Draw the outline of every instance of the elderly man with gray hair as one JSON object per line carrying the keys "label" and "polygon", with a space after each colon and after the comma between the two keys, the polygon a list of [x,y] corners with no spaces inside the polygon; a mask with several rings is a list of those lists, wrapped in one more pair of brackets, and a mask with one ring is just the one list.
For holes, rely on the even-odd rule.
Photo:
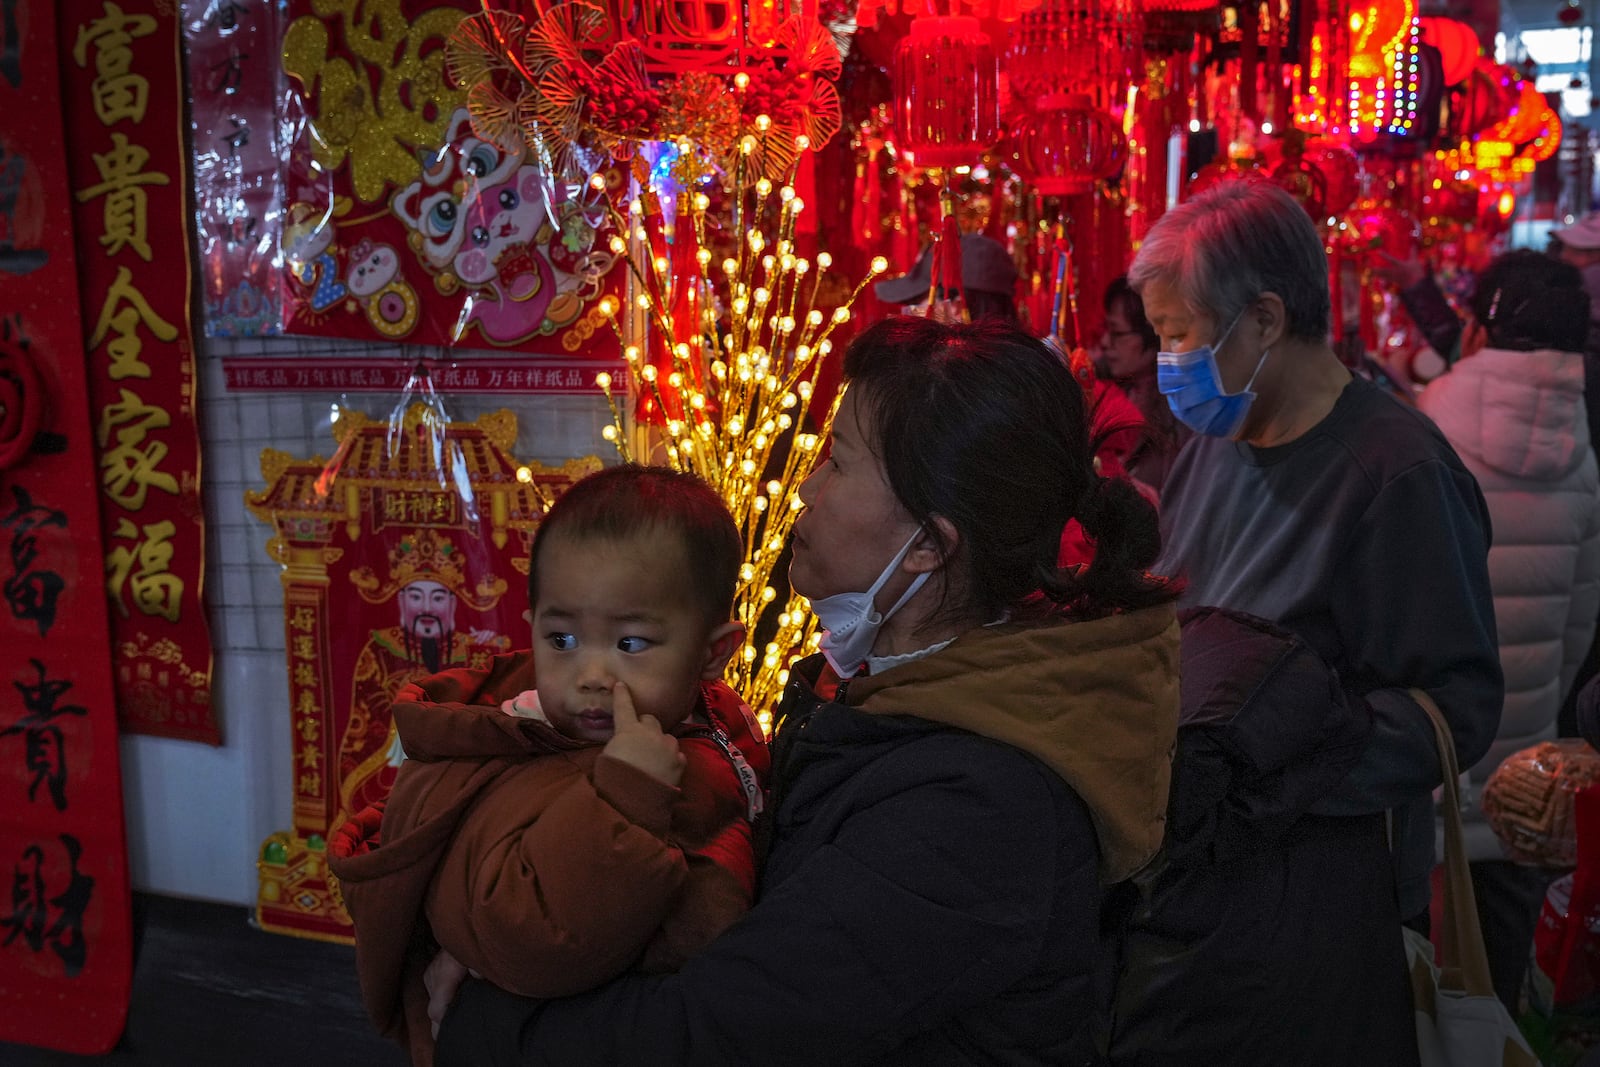
{"label": "elderly man with gray hair", "polygon": [[[1232,181],[1209,190],[1162,216],[1146,237],[1128,274],[1160,339],[1157,383],[1176,417],[1197,433],[1176,461],[1162,499],[1163,554],[1154,571],[1186,578],[1183,606],[1209,605],[1261,617],[1302,638],[1336,671],[1342,692],[1306,693],[1304,706],[1282,708],[1283,716],[1312,714],[1315,701],[1349,702],[1371,718],[1365,749],[1334,793],[1309,798],[1271,860],[1216,871],[1217,878],[1238,878],[1237,913],[1225,965],[1255,978],[1240,989],[1207,965],[1176,990],[1167,975],[1151,1018],[1186,1048],[1127,1062],[1246,1063],[1207,1015],[1271,1019],[1248,1062],[1403,1064],[1417,1059],[1399,923],[1426,930],[1434,827],[1431,793],[1443,776],[1430,721],[1407,688],[1423,688],[1444,711],[1463,767],[1478,761],[1496,735],[1503,690],[1487,564],[1490,517],[1476,482],[1433,423],[1376,386],[1350,373],[1329,345],[1329,270],[1321,238],[1300,204],[1271,182]],[[1312,972],[1337,984],[1337,998],[1313,996],[1303,977]],[[1189,1025],[1167,1026],[1162,1012],[1186,1015]]]}

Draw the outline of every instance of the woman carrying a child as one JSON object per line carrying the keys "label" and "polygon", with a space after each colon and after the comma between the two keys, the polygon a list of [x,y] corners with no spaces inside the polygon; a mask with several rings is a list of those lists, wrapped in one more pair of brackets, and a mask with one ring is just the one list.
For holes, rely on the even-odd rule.
{"label": "woman carrying a child", "polygon": [[[844,357],[845,392],[828,455],[802,487],[790,581],[811,603],[826,631],[823,654],[797,663],[776,717],[771,793],[757,831],[761,878],[755,907],[670,976],[630,974],[587,994],[546,1001],[524,1000],[463,976],[452,958],[436,958],[429,973],[441,1066],[473,1064],[1062,1064],[1092,1061],[1103,974],[1098,925],[1104,888],[1141,868],[1161,844],[1178,710],[1178,630],[1169,582],[1145,573],[1159,549],[1155,512],[1129,484],[1094,474],[1082,393],[1066,366],[1044,345],[1007,323],[955,325],[897,317],[865,331]],[[1098,545],[1088,568],[1055,567],[1062,527],[1075,517]]]}

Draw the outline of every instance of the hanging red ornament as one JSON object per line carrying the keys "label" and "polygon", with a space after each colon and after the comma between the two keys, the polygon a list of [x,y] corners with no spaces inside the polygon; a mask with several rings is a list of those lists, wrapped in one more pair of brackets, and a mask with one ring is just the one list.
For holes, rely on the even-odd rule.
{"label": "hanging red ornament", "polygon": [[1475,62],[1472,72],[1451,94],[1451,119],[1449,132],[1453,140],[1465,140],[1494,126],[1508,117],[1515,98],[1511,90],[1512,72],[1486,57],[1479,57]]}
{"label": "hanging red ornament", "polygon": [[1250,159],[1240,160],[1215,160],[1199,168],[1186,186],[1183,199],[1187,200],[1223,182],[1235,180],[1260,179],[1260,168],[1256,160]]}
{"label": "hanging red ornament", "polygon": [[1220,32],[1221,10],[1214,2],[1185,7],[1156,7],[1146,4],[1143,14],[1143,51],[1145,56],[1153,58],[1186,56],[1194,47],[1196,40],[1213,38]]}
{"label": "hanging red ornament", "polygon": [[[931,14],[934,9],[931,4],[917,4],[909,0],[859,0],[846,6],[846,11],[853,10],[854,23],[861,28],[872,28],[879,24],[880,16],[893,17],[900,13],[913,20],[919,17],[914,8],[921,8]],[[1042,0],[992,0],[965,0],[963,5],[977,18],[986,19],[992,17],[1005,22],[1013,21],[1024,12],[1039,6]]]}
{"label": "hanging red ornament", "polygon": [[1548,106],[1542,94],[1537,91],[1533,82],[1514,77],[1515,102],[1509,115],[1493,128],[1486,132],[1485,136],[1519,145],[1531,139],[1539,132],[1543,115]]}
{"label": "hanging red ornament", "polygon": [[993,146],[1000,137],[999,78],[998,58],[988,36],[981,31],[978,19],[970,17],[924,17],[913,19],[907,36],[896,49],[894,64],[896,119],[901,148],[910,151],[920,167],[948,167],[976,163],[980,154]]}
{"label": "hanging red ornament", "polygon": [[1559,7],[1556,15],[1557,21],[1566,26],[1571,26],[1580,22],[1584,16],[1581,6],[1574,0],[1569,0]]}
{"label": "hanging red ornament", "polygon": [[1464,23],[1457,20],[1440,17],[1423,17],[1420,23],[1426,42],[1439,50],[1443,67],[1444,82],[1446,86],[1457,86],[1470,74],[1480,51],[1480,46],[1476,33]]}
{"label": "hanging red ornament", "polygon": [[1290,193],[1315,222],[1327,218],[1327,180],[1320,170],[1306,161],[1303,156],[1280,161],[1271,168],[1269,175],[1272,181]]}
{"label": "hanging red ornament", "polygon": [[1477,186],[1470,182],[1451,177],[1435,179],[1436,188],[1432,187],[1425,190],[1422,197],[1422,210],[1429,222],[1431,228],[1441,221],[1468,222],[1476,218],[1480,193]]}
{"label": "hanging red ornament", "polygon": [[1368,267],[1377,266],[1379,251],[1397,259],[1407,259],[1416,249],[1421,233],[1420,226],[1412,216],[1390,203],[1371,197],[1363,197],[1338,224],[1336,240],[1343,252]]}
{"label": "hanging red ornament", "polygon": [[1544,161],[1554,156],[1559,148],[1563,134],[1563,125],[1557,113],[1547,105],[1541,114],[1539,130],[1527,151],[1530,159],[1536,163]]}
{"label": "hanging red ornament", "polygon": [[1138,0],[1098,0],[1094,3],[1051,3],[1022,16],[1011,31],[1007,59],[1007,76],[1012,91],[1024,100],[1034,100],[1050,94],[1087,93],[1093,106],[1107,109],[1124,104],[1131,80],[1143,76],[1142,42],[1144,35],[1144,21]]}
{"label": "hanging red ornament", "polygon": [[1087,94],[1048,94],[1039,101],[1039,109],[1024,117],[1012,134],[1015,146],[1014,167],[1043,195],[1065,195],[1090,191],[1095,181],[1111,177],[1118,173],[1127,159],[1127,143],[1119,125],[1108,114],[1094,107]]}
{"label": "hanging red ornament", "polygon": [[1510,164],[1516,153],[1516,145],[1506,140],[1486,134],[1471,144],[1471,160],[1474,169],[1497,180],[1511,180]]}
{"label": "hanging red ornament", "polygon": [[1476,229],[1492,239],[1510,230],[1511,218],[1515,210],[1515,196],[1508,189],[1481,197],[1479,216],[1476,221]]}
{"label": "hanging red ornament", "polygon": [[1351,70],[1353,75],[1368,76],[1376,71],[1358,71],[1355,59],[1361,56],[1371,56],[1381,64],[1385,50],[1392,48],[1402,33],[1409,29],[1415,10],[1412,0],[1353,0],[1348,17],[1348,26],[1350,34]]}
{"label": "hanging red ornament", "polygon": [[1338,143],[1318,138],[1310,141],[1305,148],[1304,156],[1307,162],[1321,172],[1326,179],[1325,212],[1327,216],[1335,216],[1346,210],[1355,200],[1359,192],[1359,159],[1350,149]]}
{"label": "hanging red ornament", "polygon": [[1302,130],[1290,130],[1283,138],[1269,141],[1258,157],[1262,169],[1273,182],[1288,191],[1313,220],[1320,221],[1328,216],[1328,176],[1312,161],[1307,158],[1308,139]]}

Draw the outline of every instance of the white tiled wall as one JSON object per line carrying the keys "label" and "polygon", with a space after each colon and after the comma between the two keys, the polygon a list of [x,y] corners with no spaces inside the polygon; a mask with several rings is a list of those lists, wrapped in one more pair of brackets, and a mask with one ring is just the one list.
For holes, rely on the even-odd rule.
{"label": "white tiled wall", "polygon": [[[245,509],[243,493],[263,486],[258,457],[268,446],[300,456],[332,452],[331,417],[334,402],[378,418],[398,402],[398,394],[228,393],[223,384],[222,359],[231,355],[312,355],[354,350],[370,358],[415,358],[416,351],[301,338],[199,340],[197,356],[201,376],[202,484],[208,526],[205,586],[215,651],[214,695],[225,744],[219,748],[149,737],[125,737],[122,748],[130,856],[136,889],[246,904],[255,902],[255,854],[264,836],[290,826],[291,769],[279,569],[264,553],[270,531]],[[599,397],[543,397],[447,394],[443,401],[453,418],[470,420],[488,411],[509,407],[519,418],[518,458],[556,464],[577,456],[596,455],[609,462],[615,455],[600,434],[610,415]]]}

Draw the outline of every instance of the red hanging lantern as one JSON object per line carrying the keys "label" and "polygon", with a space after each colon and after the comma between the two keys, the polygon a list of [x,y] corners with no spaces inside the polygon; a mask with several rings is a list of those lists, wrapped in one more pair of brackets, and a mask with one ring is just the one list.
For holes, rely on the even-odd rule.
{"label": "red hanging lantern", "polygon": [[1531,139],[1538,134],[1543,120],[1543,112],[1549,108],[1542,94],[1537,91],[1533,82],[1514,77],[1512,83],[1515,94],[1515,103],[1509,115],[1501,122],[1487,132],[1485,136],[1519,145]]}
{"label": "red hanging lantern", "polygon": [[1355,258],[1364,266],[1376,266],[1379,250],[1397,259],[1406,259],[1416,250],[1421,234],[1420,226],[1413,217],[1390,203],[1367,197],[1360,200],[1339,223],[1337,240],[1343,253]]}
{"label": "red hanging lantern", "polygon": [[1435,187],[1428,188],[1422,195],[1422,208],[1431,228],[1445,221],[1470,222],[1477,216],[1479,200],[1479,189],[1471,182],[1448,177],[1435,179]]}
{"label": "red hanging lantern", "polygon": [[912,20],[908,34],[896,50],[894,62],[897,125],[901,147],[911,152],[920,167],[948,167],[976,163],[980,154],[994,145],[1001,135],[998,58],[988,36],[981,31],[978,19],[971,17],[921,17]]}
{"label": "red hanging lantern", "polygon": [[1327,215],[1334,216],[1346,210],[1355,200],[1359,192],[1359,161],[1354,152],[1340,144],[1319,138],[1308,142],[1303,155],[1309,164],[1315,167],[1325,176],[1327,184],[1325,205]]}
{"label": "red hanging lantern", "polygon": [[1557,113],[1547,105],[1540,116],[1540,125],[1528,152],[1528,157],[1536,163],[1544,161],[1554,156],[1559,148],[1563,134],[1563,126]]}
{"label": "red hanging lantern", "polygon": [[1142,43],[1145,26],[1138,0],[1098,0],[1094,3],[1051,3],[1022,16],[1011,30],[1007,61],[1007,77],[1012,92],[1025,99],[1037,99],[1053,93],[1088,93],[1092,105],[1108,109],[1123,103],[1132,80],[1143,75]]}
{"label": "red hanging lantern", "polygon": [[1260,164],[1254,159],[1240,159],[1236,160],[1220,159],[1208,163],[1198,169],[1185,187],[1184,199],[1188,200],[1207,190],[1225,182],[1239,180],[1260,180],[1262,176]]}
{"label": "red hanging lantern", "polygon": [[1353,0],[1348,17],[1348,26],[1350,34],[1351,68],[1352,75],[1369,76],[1378,72],[1376,65],[1371,71],[1358,71],[1357,57],[1372,56],[1377,64],[1383,63],[1384,52],[1394,46],[1402,34],[1408,30],[1415,11],[1413,0]]}
{"label": "red hanging lantern", "polygon": [[1328,217],[1328,198],[1329,176],[1307,158],[1308,139],[1301,130],[1290,130],[1284,137],[1271,140],[1258,151],[1257,162],[1266,177],[1290,193],[1313,220],[1322,221]]}
{"label": "red hanging lantern", "polygon": [[1515,194],[1505,188],[1497,191],[1491,190],[1481,198],[1479,215],[1476,221],[1476,229],[1491,239],[1510,230],[1512,216],[1515,212],[1516,204]]}
{"label": "red hanging lantern", "polygon": [[1480,45],[1476,34],[1469,26],[1457,20],[1440,17],[1423,17],[1419,22],[1427,43],[1438,49],[1442,60],[1444,82],[1446,86],[1457,86],[1471,73],[1480,51]]}
{"label": "red hanging lantern", "polygon": [[1107,114],[1093,107],[1088,94],[1062,93],[1041,97],[1038,110],[1024,117],[1012,134],[1015,147],[1014,163],[1017,171],[1043,195],[1066,195],[1090,191],[1095,181],[1116,175],[1127,159],[1127,144],[1119,125]]}
{"label": "red hanging lantern", "polygon": [[1462,140],[1489,129],[1504,120],[1508,115],[1515,97],[1510,90],[1510,72],[1486,57],[1480,57],[1475,61],[1473,71],[1452,93],[1450,133],[1453,139]]}
{"label": "red hanging lantern", "polygon": [[1319,169],[1308,163],[1302,155],[1280,160],[1270,167],[1269,178],[1290,194],[1305,210],[1314,221],[1320,221],[1328,217],[1327,202],[1327,178]]}
{"label": "red hanging lantern", "polygon": [[1516,146],[1509,141],[1486,134],[1471,144],[1471,157],[1473,169],[1492,176],[1497,172],[1505,172],[1516,153]]}

